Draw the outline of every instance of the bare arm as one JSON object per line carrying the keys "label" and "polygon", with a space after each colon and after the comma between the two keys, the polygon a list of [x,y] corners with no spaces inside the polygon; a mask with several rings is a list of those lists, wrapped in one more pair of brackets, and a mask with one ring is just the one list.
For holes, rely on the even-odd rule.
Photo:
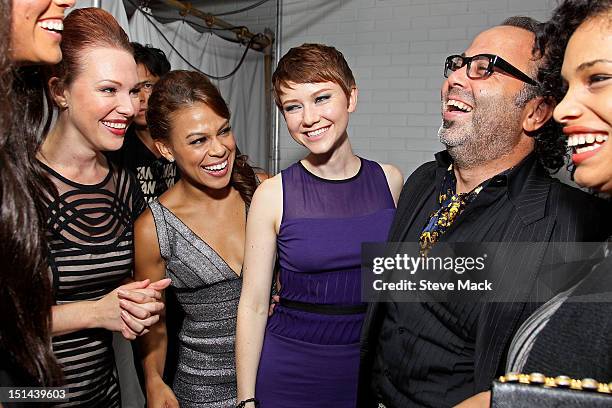
{"label": "bare arm", "polygon": [[158,315],[164,306],[161,300],[161,291],[171,282],[168,280],[152,283],[148,280],[143,281],[135,281],[122,285],[96,301],[81,301],[53,306],[52,310],[51,335],[56,336],[90,328],[102,328],[114,331],[121,332],[126,339],[132,340],[148,331],[148,327],[152,325],[159,319]]}
{"label": "bare arm", "polygon": [[263,182],[257,190],[253,198],[248,219],[246,236],[242,291],[238,311],[236,342],[236,359],[238,394],[238,402],[255,396],[255,389],[256,377],[263,341],[269,306],[269,297],[276,251],[276,241],[278,229],[282,213],[282,190],[280,174]]}
{"label": "bare arm", "polygon": [[[178,407],[178,403],[174,394],[168,385],[162,379],[165,364],[167,349],[167,332],[165,320],[165,312],[161,312],[159,321],[151,327],[149,333],[138,338],[145,382],[148,407]],[[146,210],[136,221],[134,234],[135,258],[135,279],[140,280],[149,280],[153,282],[159,281],[165,278],[165,263],[161,256],[154,221],[150,210]]]}
{"label": "bare arm", "polygon": [[[163,308],[163,303],[159,301],[162,297],[158,289],[149,286],[150,280],[133,282],[119,287],[96,301],[82,301],[52,306],[52,336],[56,336],[90,328],[103,328],[113,331],[121,332],[124,337],[131,340],[146,332],[148,327],[155,323],[159,319],[158,314]],[[158,286],[168,285],[163,282]]]}
{"label": "bare arm", "polygon": [[52,306],[52,336],[55,336],[69,333],[83,329],[93,328],[97,326],[95,315],[95,301],[82,301],[69,304]]}
{"label": "bare arm", "polygon": [[392,165],[388,164],[380,164],[385,174],[389,188],[391,192],[396,206],[402,189],[404,181],[403,176],[400,170],[396,167]]}

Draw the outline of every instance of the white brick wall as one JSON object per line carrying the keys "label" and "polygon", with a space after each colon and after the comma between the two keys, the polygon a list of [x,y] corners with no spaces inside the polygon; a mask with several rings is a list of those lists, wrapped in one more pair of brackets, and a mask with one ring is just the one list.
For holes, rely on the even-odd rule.
{"label": "white brick wall", "polygon": [[[365,157],[397,165],[406,177],[419,165],[432,159],[433,153],[444,148],[437,140],[437,130],[441,121],[439,98],[443,77],[443,61],[448,54],[461,52],[468,46],[475,35],[513,15],[526,15],[542,20],[546,20],[557,3],[553,0],[283,0],[283,29],[282,52],[305,42],[320,42],[332,45],[342,51],[351,66],[360,90],[357,111],[350,119],[349,135],[356,153]],[[221,18],[236,25],[246,25],[254,32],[262,32],[267,27],[275,31],[276,1],[272,0],[248,12]],[[281,170],[304,156],[306,151],[293,141],[286,130],[283,120],[280,144]],[[207,0],[198,8],[213,13],[236,9],[252,4],[254,0]]]}

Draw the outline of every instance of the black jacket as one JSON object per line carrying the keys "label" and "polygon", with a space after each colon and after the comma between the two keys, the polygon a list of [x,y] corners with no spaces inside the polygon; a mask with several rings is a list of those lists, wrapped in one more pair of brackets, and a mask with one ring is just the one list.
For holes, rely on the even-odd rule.
{"label": "black jacket", "polygon": [[[502,242],[597,242],[605,240],[610,234],[612,226],[609,203],[553,179],[532,153],[520,166],[524,166],[523,183],[508,186],[508,197],[513,207],[511,216],[506,220]],[[474,382],[477,390],[489,389],[492,380],[503,372],[507,350],[514,333],[522,323],[540,304],[515,302],[511,303],[484,303],[479,319],[475,347],[475,365]],[[436,154],[437,162],[428,162],[417,169],[407,180],[401,193],[396,214],[389,235],[389,242],[405,241],[407,232],[413,224],[424,225],[426,221],[417,216],[423,207],[433,209],[439,186],[433,180],[440,180],[443,173],[447,171],[448,152]],[[371,303],[366,313],[361,340],[361,354],[358,395],[358,407],[376,407],[375,402],[370,390],[371,380],[371,371],[377,339],[384,316],[384,309],[377,303]],[[528,270],[527,276],[535,279],[545,251],[544,246],[536,245],[524,265]]]}

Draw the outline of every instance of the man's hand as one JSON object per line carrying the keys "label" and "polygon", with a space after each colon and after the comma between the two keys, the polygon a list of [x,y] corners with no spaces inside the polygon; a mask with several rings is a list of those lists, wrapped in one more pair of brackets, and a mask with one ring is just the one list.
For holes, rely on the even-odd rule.
{"label": "man's hand", "polygon": [[272,296],[272,302],[269,307],[269,311],[268,314],[269,318],[273,314],[276,304],[280,302],[280,298],[279,295],[276,295]]}

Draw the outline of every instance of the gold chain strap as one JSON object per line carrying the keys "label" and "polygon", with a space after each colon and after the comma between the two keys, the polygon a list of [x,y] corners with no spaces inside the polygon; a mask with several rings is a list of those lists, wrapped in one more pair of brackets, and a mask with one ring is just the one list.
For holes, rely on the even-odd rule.
{"label": "gold chain strap", "polygon": [[581,380],[573,379],[567,376],[547,377],[544,374],[538,373],[525,374],[521,373],[510,372],[503,376],[498,377],[501,383],[517,383],[544,386],[542,387],[559,388],[564,388],[576,390],[597,392],[605,394],[612,394],[612,383],[607,383],[599,382],[591,378],[585,378]]}

